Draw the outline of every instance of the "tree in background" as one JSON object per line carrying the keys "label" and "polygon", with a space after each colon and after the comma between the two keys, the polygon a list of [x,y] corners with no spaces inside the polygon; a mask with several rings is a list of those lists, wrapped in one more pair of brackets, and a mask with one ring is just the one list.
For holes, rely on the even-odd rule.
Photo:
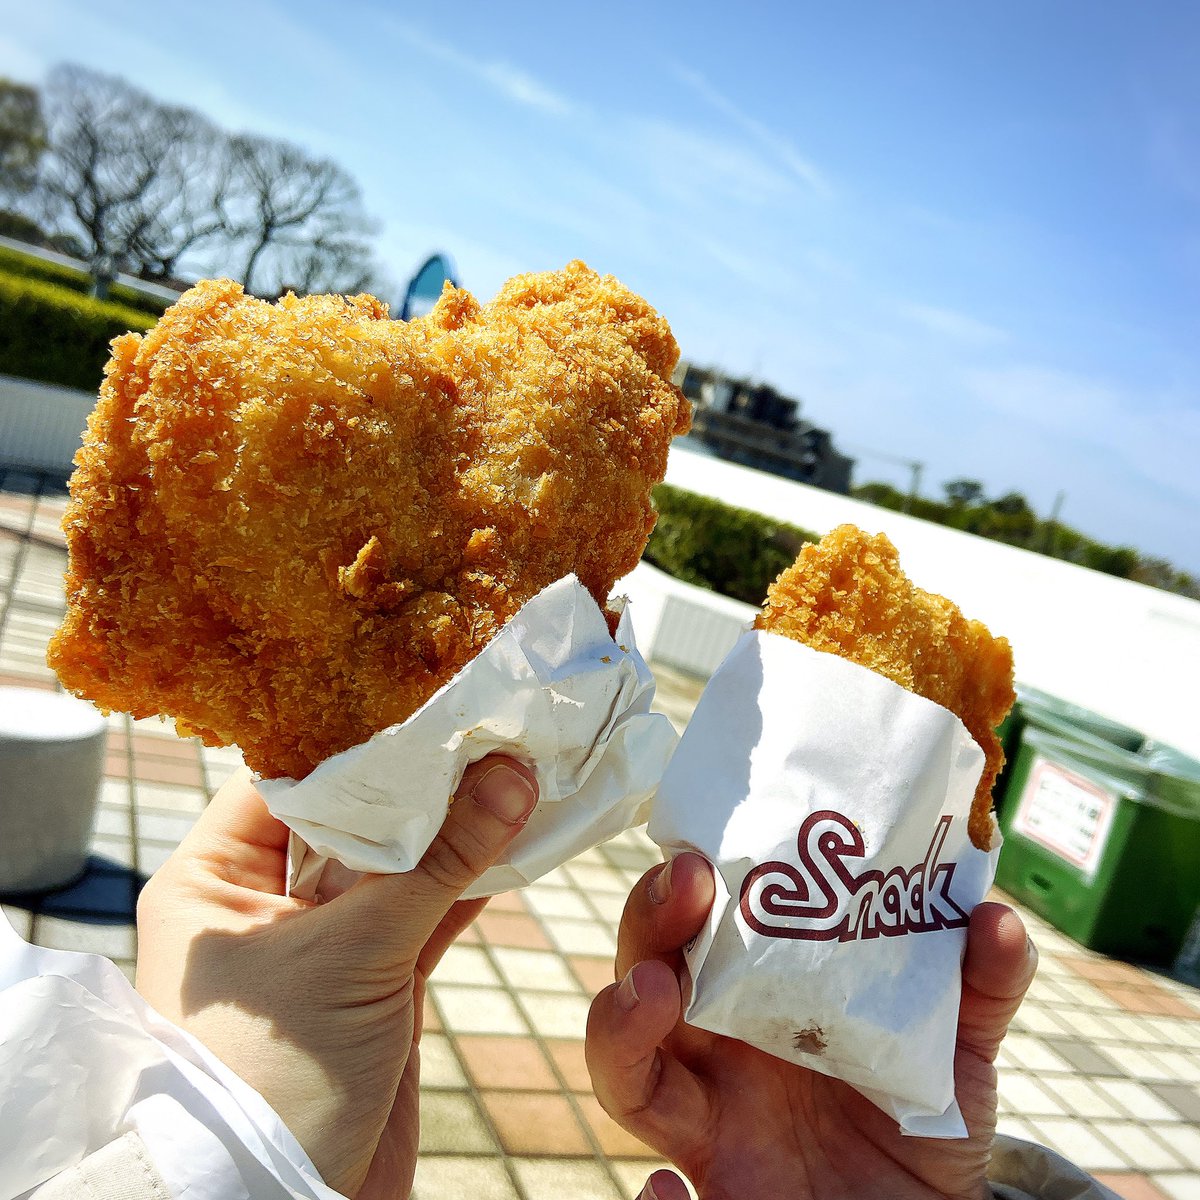
{"label": "tree in background", "polygon": [[39,223],[24,208],[36,182],[38,164],[45,146],[45,129],[38,92],[34,88],[0,77],[0,207],[0,235],[40,243],[44,241],[44,233]]}
{"label": "tree in background", "polygon": [[187,249],[220,231],[220,222],[212,218],[209,173],[199,166],[213,156],[218,135],[215,127],[190,109],[162,104],[123,80],[69,64],[52,69],[43,94],[47,136],[37,187],[48,221],[79,240],[88,266],[101,291],[118,269],[149,276],[163,273],[163,264],[178,259],[177,241],[189,230]]}
{"label": "tree in background", "polygon": [[965,507],[982,503],[985,498],[983,485],[976,480],[960,478],[945,482],[942,486],[948,502],[953,506]]}
{"label": "tree in background", "polygon": [[360,188],[350,175],[330,160],[314,158],[288,142],[241,134],[230,141],[235,240],[243,256],[239,277],[248,291],[272,295],[286,287],[304,291],[360,291],[368,285],[375,271],[366,237],[374,230],[363,209]]}
{"label": "tree in background", "polygon": [[940,502],[922,497],[913,498],[891,484],[876,481],[854,486],[851,494],[856,498],[896,512],[903,512],[963,531],[1024,548],[1122,578],[1129,579],[1200,600],[1200,580],[1159,558],[1145,557],[1129,546],[1108,546],[1060,523],[1055,515],[1048,520],[1040,519],[1022,493],[1010,491],[991,501],[985,497],[981,483],[967,479],[953,479],[941,485],[947,501]]}
{"label": "tree in background", "polygon": [[1036,534],[1041,524],[1036,514],[1023,495],[1016,492],[1008,492],[974,510],[981,515],[979,531],[990,537],[1014,545],[1033,548]]}
{"label": "tree in background", "polygon": [[161,162],[152,190],[156,203],[149,205],[132,228],[125,252],[131,273],[150,279],[171,279],[177,276],[181,259],[204,248],[219,255],[232,232],[227,206],[235,184],[226,137],[214,124],[188,108],[168,109],[175,144]]}
{"label": "tree in background", "polygon": [[23,196],[31,191],[36,181],[38,164],[46,144],[46,132],[38,93],[34,88],[0,77],[0,182],[6,198]]}
{"label": "tree in background", "polygon": [[[358,291],[371,284],[376,273],[367,237],[372,231],[357,184],[340,166],[286,142],[250,135],[231,136],[191,108],[163,103],[122,79],[74,65],[62,65],[50,71],[39,107],[36,91],[11,84],[14,131],[34,127],[25,116],[32,97],[33,111],[44,113],[44,145],[28,191],[37,199],[46,225],[75,240],[100,290],[118,269],[150,279],[176,276],[182,260],[203,261],[204,273],[232,275],[257,295],[276,295],[284,286],[306,291]],[[13,136],[14,153],[31,140]]]}
{"label": "tree in background", "polygon": [[1023,517],[1033,515],[1033,511],[1025,497],[1018,492],[1010,491],[998,498],[989,502],[992,509],[996,512],[1006,516]]}
{"label": "tree in background", "polygon": [[1138,582],[1165,590],[1173,591],[1200,601],[1200,580],[1186,572],[1175,568],[1169,561],[1155,557],[1143,557],[1139,561],[1132,577]]}
{"label": "tree in background", "polygon": [[853,497],[893,511],[904,511],[907,494],[889,483],[881,481],[870,481],[852,486],[851,493]]}

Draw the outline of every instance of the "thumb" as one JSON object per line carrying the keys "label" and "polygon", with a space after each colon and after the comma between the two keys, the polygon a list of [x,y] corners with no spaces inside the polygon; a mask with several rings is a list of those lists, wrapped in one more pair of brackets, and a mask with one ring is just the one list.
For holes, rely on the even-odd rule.
{"label": "thumb", "polygon": [[452,802],[445,822],[412,874],[411,904],[428,898],[436,912],[436,924],[462,892],[496,861],[526,822],[538,799],[537,779],[531,768],[507,756],[491,755],[468,767]]}
{"label": "thumb", "polygon": [[523,828],[539,797],[536,776],[531,768],[512,758],[495,753],[468,766],[441,828],[417,865],[408,873],[375,876],[362,882],[350,891],[377,914],[388,913],[394,919],[386,922],[396,935],[387,949],[388,957],[417,955],[465,889],[494,863]]}
{"label": "thumb", "polygon": [[689,1194],[686,1186],[680,1178],[672,1172],[664,1169],[654,1172],[648,1179],[637,1200],[688,1200]]}
{"label": "thumb", "polygon": [[1002,1040],[1034,976],[1039,956],[1017,912],[998,902],[985,902],[976,906],[971,916],[962,974],[962,994],[959,1019],[959,1045],[990,1062],[995,1060]]}

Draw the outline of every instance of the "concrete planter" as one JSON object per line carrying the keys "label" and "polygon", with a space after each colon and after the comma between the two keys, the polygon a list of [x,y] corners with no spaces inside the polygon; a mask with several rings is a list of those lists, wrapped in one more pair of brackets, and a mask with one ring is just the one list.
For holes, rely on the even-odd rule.
{"label": "concrete planter", "polygon": [[104,768],[106,721],[93,706],[67,695],[22,688],[0,687],[0,893],[43,891],[64,886],[82,875],[86,867]]}

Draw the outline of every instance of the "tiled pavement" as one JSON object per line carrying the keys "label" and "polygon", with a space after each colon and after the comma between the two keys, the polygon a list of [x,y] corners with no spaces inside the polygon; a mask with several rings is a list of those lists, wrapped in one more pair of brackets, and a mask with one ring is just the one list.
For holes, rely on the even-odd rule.
{"label": "tiled pavement", "polygon": [[[609,1200],[636,1195],[656,1161],[652,1153],[609,1121],[590,1095],[581,1045],[589,997],[611,980],[616,926],[628,889],[659,856],[640,831],[588,852],[523,892],[497,897],[446,956],[431,982],[423,1056],[421,1155],[416,1196],[472,1195],[484,1200]],[[1042,953],[1039,974],[1000,1054],[1000,1128],[1057,1148],[1130,1200],[1200,1200],[1200,994],[1191,986],[1086,952],[1030,914],[1023,913]],[[131,974],[137,944],[131,916],[138,886],[166,857],[239,758],[235,751],[208,749],[176,737],[166,724],[110,717],[108,761],[88,876],[67,891],[3,905],[20,933],[41,944],[107,954]],[[0,493],[0,684],[52,688],[56,683],[44,663],[44,646],[61,613],[64,554],[58,529],[62,497]],[[695,683],[660,669],[661,704],[678,725],[685,723],[699,689]]]}

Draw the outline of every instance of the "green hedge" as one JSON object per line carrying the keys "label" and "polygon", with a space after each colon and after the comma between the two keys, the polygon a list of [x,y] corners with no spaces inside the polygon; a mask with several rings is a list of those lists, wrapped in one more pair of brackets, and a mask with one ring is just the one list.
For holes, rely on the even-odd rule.
{"label": "green hedge", "polygon": [[113,338],[130,330],[144,331],[154,325],[156,319],[147,313],[109,302],[102,302],[64,287],[0,272],[0,373],[94,392],[98,390]]}
{"label": "green hedge", "polygon": [[1105,545],[1057,521],[1042,520],[1018,493],[973,504],[958,504],[919,497],[912,498],[891,484],[873,481],[853,488],[853,496],[893,511],[903,512],[942,525],[1080,565],[1121,578],[1137,580],[1196,597],[1198,583],[1184,572],[1176,572],[1167,564],[1144,558],[1135,548]]}
{"label": "green hedge", "polygon": [[[0,245],[0,273],[57,285],[85,295],[90,294],[91,280],[86,271],[47,261]],[[108,302],[124,306],[157,317],[165,311],[166,303],[147,296],[127,286],[115,283],[110,287]]]}
{"label": "green hedge", "polygon": [[679,579],[758,606],[763,603],[768,585],[794,560],[803,544],[819,540],[817,535],[806,530],[663,483],[654,490],[654,501],[660,516],[645,553],[646,560]]}

